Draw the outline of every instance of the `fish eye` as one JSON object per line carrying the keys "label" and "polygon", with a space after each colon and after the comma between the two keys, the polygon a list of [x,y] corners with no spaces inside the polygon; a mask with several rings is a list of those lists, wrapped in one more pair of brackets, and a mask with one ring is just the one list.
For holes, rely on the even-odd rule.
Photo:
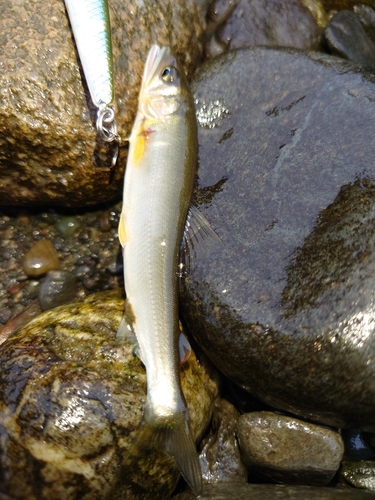
{"label": "fish eye", "polygon": [[179,77],[179,73],[178,69],[173,66],[167,66],[163,71],[161,75],[162,80],[167,83],[169,83],[173,82]]}

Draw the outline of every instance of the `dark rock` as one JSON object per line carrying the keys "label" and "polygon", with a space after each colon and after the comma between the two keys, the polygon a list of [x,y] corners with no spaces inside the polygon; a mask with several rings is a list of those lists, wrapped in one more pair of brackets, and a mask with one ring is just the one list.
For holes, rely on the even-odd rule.
{"label": "dark rock", "polygon": [[353,8],[358,4],[369,5],[367,6],[373,7],[374,5],[374,1],[372,0],[322,0],[322,2],[324,6],[327,11],[334,10],[340,10],[349,9],[349,10]]}
{"label": "dark rock", "polygon": [[[375,42],[375,9],[365,5],[357,5],[353,7],[353,10],[358,17],[365,31],[372,41]],[[372,6],[375,7],[375,5]]]}
{"label": "dark rock", "polygon": [[206,51],[210,57],[227,50],[259,45],[288,47],[310,49],[319,47],[321,34],[321,30],[309,10],[298,0],[290,0],[286,2],[278,0],[217,0],[210,6],[209,15],[211,21],[208,25],[207,30],[210,35],[213,31],[213,36],[208,43]]}
{"label": "dark rock", "polygon": [[344,456],[344,460],[349,461],[371,460],[375,460],[375,451],[370,444],[366,438],[366,434],[362,432],[355,429],[343,429],[341,433],[344,441],[345,449]]}
{"label": "dark rock", "polygon": [[[370,500],[375,497],[371,492],[355,490],[352,488],[338,488],[280,485],[252,484],[239,484],[231,483],[229,484],[224,484],[206,485],[203,490],[203,494],[199,498],[202,500],[291,500]],[[196,497],[191,493],[185,492],[176,496],[174,500],[194,500]]]}
{"label": "dark rock", "polygon": [[348,59],[357,64],[374,69],[375,67],[375,45],[365,32],[359,19],[354,12],[348,11],[341,11],[333,16],[325,30],[325,39],[330,52],[335,55]]}
{"label": "dark rock", "polygon": [[247,470],[241,459],[235,432],[237,427],[237,422],[240,415],[238,411],[230,403],[221,398],[215,405],[212,419],[211,432],[202,442],[202,449],[200,455],[200,461],[202,472],[203,482],[210,483],[226,482],[237,483],[247,483]]}
{"label": "dark rock", "polygon": [[[146,381],[145,370],[138,358],[133,355],[134,345],[127,341],[116,342],[116,332],[123,314],[123,301],[119,293],[103,293],[92,296],[80,303],[71,304],[48,311],[36,318],[1,345],[0,354],[0,436],[2,447],[0,458],[0,493],[13,499],[26,500],[79,498],[89,500],[166,499],[171,495],[179,475],[172,460],[163,453],[156,451],[144,452],[137,447],[137,439],[146,397]],[[188,404],[192,432],[195,439],[199,440],[210,420],[214,401],[218,394],[218,377],[203,355],[198,363],[193,352],[189,359],[181,368],[181,383]]]}
{"label": "dark rock", "polygon": [[242,456],[250,471],[257,474],[262,478],[272,482],[313,485],[327,485],[332,479],[339,468],[344,450],[342,438],[338,432],[290,417],[270,412],[254,412],[242,415],[238,422],[237,433]]}
{"label": "dark rock", "polygon": [[362,461],[358,462],[348,461],[343,461],[340,475],[340,479],[344,482],[354,487],[368,490],[375,491],[375,461]]}
{"label": "dark rock", "polygon": [[[373,432],[375,428],[375,332],[374,328],[375,246],[373,235],[375,226],[375,174],[373,147],[375,124],[375,87],[369,76],[358,71],[358,67],[333,57],[289,51],[258,48],[231,52],[208,63],[199,73],[194,84],[199,120],[200,168],[196,203],[220,238],[222,244],[196,246],[188,276],[183,280],[181,301],[186,321],[200,345],[223,373],[256,397],[273,406],[337,428],[352,427]],[[213,113],[219,108],[228,112]]]}
{"label": "dark rock", "polygon": [[[0,2],[0,57],[2,62],[0,80],[0,199],[2,205],[27,205],[47,202],[67,206],[84,206],[114,199],[121,195],[127,150],[126,141],[123,141],[117,166],[111,174],[109,170],[113,153],[110,147],[99,140],[95,129],[96,111],[91,101],[79,64],[63,1],[42,3],[29,0],[16,5],[10,2]],[[192,0],[164,0],[157,2],[146,2],[113,0],[109,2],[112,32],[115,86],[115,105],[120,136],[124,139],[128,137],[137,107],[138,91],[146,55],[152,43],[171,45],[190,76],[203,51],[203,29],[199,13]]]}
{"label": "dark rock", "polygon": [[39,297],[40,304],[42,311],[53,308],[68,302],[73,302],[76,297],[77,286],[74,274],[66,271],[50,271],[47,275],[40,288]]}

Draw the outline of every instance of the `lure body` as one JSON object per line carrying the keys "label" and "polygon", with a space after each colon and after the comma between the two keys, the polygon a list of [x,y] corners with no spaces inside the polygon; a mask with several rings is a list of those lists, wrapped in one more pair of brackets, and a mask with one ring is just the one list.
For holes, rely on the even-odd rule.
{"label": "lure body", "polygon": [[144,427],[151,430],[154,437],[146,438],[159,445],[163,444],[165,449],[175,460],[181,472],[197,495],[201,489],[201,473],[197,453],[189,429],[188,412],[180,385],[178,343],[179,335],[178,302],[178,276],[179,248],[191,199],[196,167],[197,141],[196,121],[193,101],[188,89],[185,77],[169,47],[152,46],[147,59],[139,99],[138,111],[130,138],[130,146],[125,176],[123,206],[119,228],[119,236],[124,249],[124,267],[125,287],[127,299],[124,320],[119,330],[118,336],[126,335],[126,329],[131,329],[135,333],[139,346],[139,353],[147,371],[147,401],[145,406]]}
{"label": "lure body", "polygon": [[97,127],[106,141],[118,140],[117,131],[114,119],[114,113],[111,107],[114,101],[114,91],[111,34],[108,4],[106,0],[65,0],[66,7],[80,59],[93,104],[98,108],[98,114]]}

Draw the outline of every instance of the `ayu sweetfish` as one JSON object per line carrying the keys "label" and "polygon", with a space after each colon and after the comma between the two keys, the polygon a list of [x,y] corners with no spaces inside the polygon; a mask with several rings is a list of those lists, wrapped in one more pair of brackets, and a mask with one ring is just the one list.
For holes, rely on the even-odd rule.
{"label": "ayu sweetfish", "polygon": [[109,10],[107,0],[64,0],[68,14],[79,56],[93,104],[98,108],[97,128],[103,139],[109,142],[114,140],[119,141],[113,108],[114,94],[112,48]]}
{"label": "ayu sweetfish", "polygon": [[130,144],[124,184],[124,197],[119,229],[119,236],[123,249],[126,301],[124,318],[117,336],[127,335],[126,330],[134,332],[138,343],[139,355],[146,368],[147,378],[147,399],[144,411],[143,436],[147,432],[147,441],[153,446],[162,447],[175,461],[181,473],[197,495],[201,490],[201,472],[197,453],[190,430],[188,411],[181,388],[179,370],[178,268],[180,243],[182,238],[189,209],[195,176],[197,149],[197,131],[194,105],[185,76],[169,47],[160,47],[153,45],[147,58],[140,92],[138,110],[130,138]]}

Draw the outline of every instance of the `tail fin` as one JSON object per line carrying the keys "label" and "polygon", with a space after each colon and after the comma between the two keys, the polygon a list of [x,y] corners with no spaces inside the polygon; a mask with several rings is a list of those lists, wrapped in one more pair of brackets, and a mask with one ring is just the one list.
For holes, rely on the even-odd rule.
{"label": "tail fin", "polygon": [[166,450],[164,451],[173,458],[182,475],[197,497],[202,492],[202,475],[197,451],[190,432],[190,428],[188,420],[187,411],[180,412],[171,416],[166,419],[158,419],[152,418],[147,410],[146,404],[145,413],[145,418],[142,427],[139,445],[144,448],[149,448],[153,447]]}

